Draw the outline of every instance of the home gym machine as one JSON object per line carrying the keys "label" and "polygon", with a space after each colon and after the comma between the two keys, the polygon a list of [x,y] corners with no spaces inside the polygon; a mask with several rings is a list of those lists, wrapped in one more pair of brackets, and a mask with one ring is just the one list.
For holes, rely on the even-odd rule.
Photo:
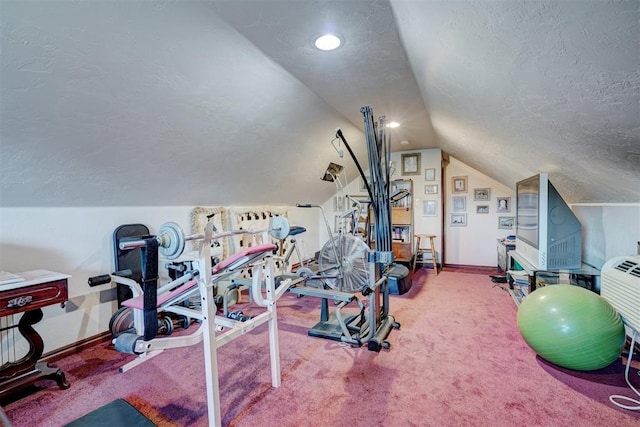
{"label": "home gym machine", "polygon": [[[401,327],[388,312],[389,300],[388,277],[393,265],[390,198],[389,193],[390,169],[390,138],[385,132],[384,117],[380,117],[378,123],[374,123],[372,108],[362,107],[370,174],[368,181],[361,166],[339,128],[335,136],[345,145],[366,185],[372,214],[373,236],[371,250],[363,239],[353,234],[341,233],[334,237],[323,210],[319,205],[307,204],[297,204],[302,208],[320,208],[329,234],[329,240],[320,251],[318,271],[313,275],[304,276],[306,282],[295,284],[289,291],[302,296],[320,297],[322,301],[320,322],[309,331],[309,335],[340,341],[355,346],[367,345],[369,350],[378,352],[383,348],[388,349],[391,345],[386,339],[392,329]],[[351,303],[357,303],[359,312],[355,315],[346,315],[344,309]],[[327,286],[320,287],[307,285],[306,280],[320,281]],[[329,315],[329,301],[334,301],[336,305],[333,315]],[[356,293],[362,294],[362,300]]]}
{"label": "home gym machine", "polygon": [[[217,348],[253,330],[264,322],[268,324],[272,385],[277,388],[281,382],[277,323],[276,302],[296,281],[284,279],[276,290],[274,279],[273,253],[277,246],[273,244],[263,244],[246,248],[212,265],[211,247],[213,242],[225,237],[240,234],[269,233],[277,239],[284,239],[289,233],[289,224],[285,217],[274,217],[268,230],[247,230],[231,231],[215,234],[215,228],[212,223],[208,223],[204,234],[185,236],[176,224],[161,227],[162,233],[156,236],[126,239],[120,242],[120,249],[125,250],[140,249],[142,264],[142,295],[123,302],[122,304],[142,313],[142,336],[137,333],[122,333],[114,339],[115,349],[121,352],[135,354],[141,357],[168,349],[192,346],[203,341],[209,426],[221,426],[220,399],[217,359]],[[252,280],[250,288],[253,304],[264,309],[261,313],[245,321],[239,321],[216,315],[217,309],[213,297],[215,284],[246,268],[250,268]],[[162,254],[165,258],[174,259],[180,256],[187,240],[199,240],[198,255],[194,261],[195,269],[177,280],[158,289],[158,253]],[[189,316],[201,324],[194,332],[170,337],[157,337],[158,310]],[[177,303],[193,295],[198,295],[200,302],[199,308],[186,307]],[[113,275],[112,280],[117,283],[121,280]]]}

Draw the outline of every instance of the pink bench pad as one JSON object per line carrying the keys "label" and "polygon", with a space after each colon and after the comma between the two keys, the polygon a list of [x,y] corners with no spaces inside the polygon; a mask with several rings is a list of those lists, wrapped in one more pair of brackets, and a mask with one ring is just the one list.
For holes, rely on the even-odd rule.
{"label": "pink bench pad", "polygon": [[[215,274],[219,273],[229,266],[247,256],[247,262],[255,258],[256,257],[251,255],[257,255],[273,251],[278,247],[272,244],[266,244],[247,248],[230,256],[216,265],[212,269],[212,273]],[[161,306],[166,302],[178,295],[189,290],[197,285],[198,281],[196,278],[171,291],[159,296],[157,300],[157,307]],[[143,309],[143,296],[141,295],[122,302],[124,306],[136,309]]]}
{"label": "pink bench pad", "polygon": [[255,255],[273,251],[278,247],[273,244],[266,244],[250,247],[242,251],[236,253],[228,257],[219,263],[215,265],[212,269],[212,273],[216,274],[238,261],[244,257],[248,257],[252,255]]}
{"label": "pink bench pad", "polygon": [[[184,292],[196,286],[197,286],[198,280],[194,279],[185,283],[177,288],[158,297],[156,306],[160,306],[175,296],[179,295]],[[122,305],[132,308],[139,309],[143,310],[143,295],[138,296],[122,302]]]}

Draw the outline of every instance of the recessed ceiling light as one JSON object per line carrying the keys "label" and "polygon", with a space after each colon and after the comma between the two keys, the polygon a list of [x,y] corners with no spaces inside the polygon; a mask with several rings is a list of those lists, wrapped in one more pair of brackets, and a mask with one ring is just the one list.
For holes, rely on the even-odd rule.
{"label": "recessed ceiling light", "polygon": [[397,122],[394,121],[390,122],[387,126],[390,128],[396,128],[400,126],[401,125]]}
{"label": "recessed ceiling light", "polygon": [[341,45],[342,41],[338,36],[331,34],[326,34],[317,38],[314,43],[315,47],[319,49],[324,51],[328,51],[333,50],[337,48]]}
{"label": "recessed ceiling light", "polygon": [[409,141],[407,140],[401,140],[400,143],[402,145],[409,145]]}

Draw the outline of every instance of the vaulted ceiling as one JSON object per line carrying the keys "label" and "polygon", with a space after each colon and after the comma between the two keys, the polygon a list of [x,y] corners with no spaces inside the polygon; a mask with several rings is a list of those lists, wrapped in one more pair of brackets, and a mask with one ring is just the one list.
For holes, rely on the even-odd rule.
{"label": "vaulted ceiling", "polygon": [[[402,123],[392,134],[395,151],[437,147],[507,186],[538,172],[546,172],[568,202],[639,202],[640,194],[640,1],[455,1],[273,0],[251,1],[1,1],[1,29],[0,76],[0,206],[125,206],[289,204],[326,201],[336,187],[320,180],[329,162],[343,163],[351,179],[357,172],[349,158],[340,159],[329,142],[340,127],[361,162],[366,163],[361,106],[372,106],[375,115]],[[311,45],[314,37],[326,31],[337,32],[345,44],[334,52],[320,52]]]}

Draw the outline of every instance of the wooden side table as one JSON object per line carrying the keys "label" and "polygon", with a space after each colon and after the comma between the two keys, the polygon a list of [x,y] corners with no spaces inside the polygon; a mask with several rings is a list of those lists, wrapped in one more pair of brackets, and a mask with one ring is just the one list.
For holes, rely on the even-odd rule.
{"label": "wooden side table", "polygon": [[17,274],[22,280],[18,282],[0,285],[0,318],[24,313],[18,323],[0,329],[0,332],[8,338],[2,341],[11,348],[14,344],[9,333],[15,327],[29,344],[29,349],[26,355],[15,361],[7,361],[0,366],[0,399],[5,398],[17,390],[42,379],[50,379],[55,381],[61,389],[69,388],[70,384],[66,380],[64,372],[60,369],[49,367],[47,363],[38,361],[43,354],[44,344],[42,338],[32,326],[38,323],[43,317],[42,307],[60,303],[63,307],[68,298],[67,280],[70,276],[45,270],[35,270]]}

